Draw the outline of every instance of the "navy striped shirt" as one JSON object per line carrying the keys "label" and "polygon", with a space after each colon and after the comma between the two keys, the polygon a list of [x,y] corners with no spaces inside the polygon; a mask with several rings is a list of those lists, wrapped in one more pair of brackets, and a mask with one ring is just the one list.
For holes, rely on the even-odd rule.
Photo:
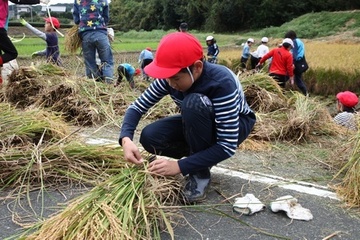
{"label": "navy striped shirt", "polygon": [[236,75],[229,69],[224,66],[205,62],[202,74],[186,92],[180,92],[170,87],[167,81],[158,79],[152,82],[148,89],[134,102],[131,104],[126,112],[121,129],[120,138],[127,137],[133,140],[133,135],[142,115],[144,115],[147,111],[164,97],[169,94],[176,104],[180,107],[183,99],[187,94],[194,93],[204,94],[212,101],[215,114],[216,134],[216,143],[209,148],[182,159],[179,162],[181,172],[185,175],[195,169],[199,169],[212,166],[230,157],[235,154],[238,145],[239,131],[239,118],[252,112],[246,101],[242,87]]}

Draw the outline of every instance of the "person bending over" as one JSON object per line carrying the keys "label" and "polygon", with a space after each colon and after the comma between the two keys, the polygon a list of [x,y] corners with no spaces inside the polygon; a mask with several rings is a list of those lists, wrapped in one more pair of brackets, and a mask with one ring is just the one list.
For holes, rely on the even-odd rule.
{"label": "person bending over", "polygon": [[[234,155],[238,147],[249,135],[256,121],[255,115],[246,100],[242,87],[238,78],[231,70],[224,66],[210,63],[203,60],[203,49],[199,40],[192,35],[176,32],[164,36],[160,41],[154,61],[145,68],[146,72],[155,79],[145,91],[128,107],[123,120],[118,143],[123,147],[125,160],[135,164],[143,164],[144,160],[141,155],[138,146],[133,142],[134,133],[142,116],[165,96],[169,95],[180,109],[180,114],[165,117],[149,124],[143,128],[140,137],[140,142],[146,151],[160,156],[149,164],[148,170],[155,174],[160,174],[166,176],[181,174],[188,177],[183,191],[189,203],[202,201],[206,196],[206,190],[209,186],[211,177],[210,168],[220,162]],[[167,159],[161,156],[171,157],[176,160]]]}

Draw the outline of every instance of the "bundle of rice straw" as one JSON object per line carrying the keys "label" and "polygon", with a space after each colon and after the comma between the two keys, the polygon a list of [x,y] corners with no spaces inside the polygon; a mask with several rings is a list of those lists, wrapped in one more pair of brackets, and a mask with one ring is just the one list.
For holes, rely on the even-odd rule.
{"label": "bundle of rice straw", "polygon": [[7,103],[0,103],[0,150],[5,150],[3,149],[18,146],[23,146],[29,144],[38,144],[41,138],[44,141],[56,141],[61,139],[68,134],[68,127],[62,119],[55,114],[40,109],[22,110],[20,111],[14,107]]}
{"label": "bundle of rice straw", "polygon": [[350,139],[350,142],[353,147],[353,149],[348,161],[340,170],[335,176],[334,178],[338,177],[340,174],[345,172],[345,175],[341,183],[340,183],[334,187],[337,193],[346,203],[350,207],[360,207],[360,126],[360,122],[358,118],[358,129],[357,133],[354,137]]}
{"label": "bundle of rice straw", "polygon": [[64,42],[65,50],[72,54],[76,53],[77,51],[81,46],[82,42],[78,34],[78,25],[75,25],[69,29],[66,34]]}
{"label": "bundle of rice straw", "polygon": [[20,239],[50,239],[54,240],[72,239],[100,240],[105,239],[160,239],[160,228],[165,226],[171,237],[174,238],[173,230],[168,216],[164,211],[166,203],[174,203],[174,199],[177,199],[178,189],[179,184],[175,179],[153,176],[146,171],[136,167],[125,167],[116,175],[110,178],[83,195],[75,199],[62,211],[56,215],[41,223],[37,231],[33,232],[34,229],[30,229],[31,234],[27,236],[20,236]]}

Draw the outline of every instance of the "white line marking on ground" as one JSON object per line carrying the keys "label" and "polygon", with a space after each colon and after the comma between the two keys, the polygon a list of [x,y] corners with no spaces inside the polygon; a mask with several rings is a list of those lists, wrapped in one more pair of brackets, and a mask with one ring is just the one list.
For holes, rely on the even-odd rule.
{"label": "white line marking on ground", "polygon": [[[334,192],[329,191],[327,187],[306,182],[288,179],[283,178],[278,176],[265,174],[260,173],[251,171],[251,172],[243,170],[232,170],[224,165],[219,164],[211,168],[211,172],[222,174],[229,176],[236,177],[247,180],[252,181],[268,184],[291,190],[322,197],[327,197],[331,199],[339,200]],[[102,138],[88,138],[86,143],[95,145],[112,144],[117,143],[116,141]]]}
{"label": "white line marking on ground", "polygon": [[255,172],[249,172],[242,170],[233,170],[216,166],[211,168],[211,172],[217,173],[233,177],[237,177],[243,179],[256,182],[264,183],[277,186],[282,188],[304,193],[332,199],[339,200],[339,199],[334,192],[329,191],[327,187],[322,186],[310,183],[300,181],[285,179],[281,177],[270,175],[263,174]]}

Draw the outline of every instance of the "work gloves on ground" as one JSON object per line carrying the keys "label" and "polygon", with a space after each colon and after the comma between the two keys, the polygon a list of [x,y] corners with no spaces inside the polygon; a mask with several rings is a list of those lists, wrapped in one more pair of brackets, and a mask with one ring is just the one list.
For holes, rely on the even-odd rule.
{"label": "work gloves on ground", "polygon": [[247,215],[251,215],[264,209],[265,209],[265,205],[258,199],[252,194],[247,193],[244,197],[238,198],[235,199],[235,202],[233,206],[233,210],[236,212],[241,213]]}
{"label": "work gloves on ground", "polygon": [[[285,195],[287,196],[280,197],[270,203],[270,207],[271,211],[275,213],[280,212],[285,212],[288,217],[292,219],[299,220],[309,221],[313,219],[313,216],[309,209],[303,208],[298,202],[298,200],[290,195]],[[233,210],[238,213],[246,215],[252,215],[257,212],[261,211],[265,209],[265,205],[258,199],[252,194],[247,194],[243,197],[239,198],[235,198],[235,202],[233,205]]]}
{"label": "work gloves on ground", "polygon": [[274,201],[270,203],[270,207],[273,212],[275,212],[284,211],[288,217],[292,219],[308,221],[314,218],[313,217],[313,216],[309,209],[303,208],[298,202],[298,200],[290,195],[285,195],[287,196],[280,197],[278,198]]}

